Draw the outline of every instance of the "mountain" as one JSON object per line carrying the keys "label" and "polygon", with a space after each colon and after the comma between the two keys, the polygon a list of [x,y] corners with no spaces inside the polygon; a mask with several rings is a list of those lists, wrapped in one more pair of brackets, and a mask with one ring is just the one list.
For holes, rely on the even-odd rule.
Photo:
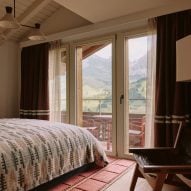
{"label": "mountain", "polygon": [[138,59],[134,61],[129,63],[129,82],[131,83],[136,81],[142,79],[146,78],[147,72],[147,56],[145,55],[142,57],[141,57]]}
{"label": "mountain", "polygon": [[[92,99],[102,99],[101,104],[105,107],[104,111],[111,112],[112,86],[112,71],[111,58],[106,59],[95,55],[93,55],[83,60],[83,99],[91,99],[88,101],[84,101],[83,108],[84,111],[98,111],[100,102],[97,100]],[[146,68],[147,59],[146,55],[133,62],[129,63],[129,99],[146,99],[146,78],[147,66]],[[136,101],[132,102],[132,107],[136,107]]]}
{"label": "mountain", "polygon": [[129,91],[129,99],[146,99],[146,78],[142,78],[138,80],[131,83],[130,82]]}
{"label": "mountain", "polygon": [[[91,97],[96,98],[100,97],[101,98],[107,97],[108,93],[109,94],[111,95],[112,79],[112,73],[111,58],[105,59],[96,55],[92,55],[83,61],[83,96],[87,98]],[[96,91],[91,91],[94,90]]]}

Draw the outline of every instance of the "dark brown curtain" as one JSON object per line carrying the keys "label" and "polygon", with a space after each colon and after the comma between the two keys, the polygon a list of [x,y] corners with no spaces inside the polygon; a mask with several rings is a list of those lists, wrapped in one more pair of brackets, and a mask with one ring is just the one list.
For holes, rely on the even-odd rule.
{"label": "dark brown curtain", "polygon": [[41,44],[28,47],[22,49],[21,56],[21,89],[20,112],[20,117],[22,118],[39,119],[43,119],[48,120],[49,118],[49,105],[48,78],[48,57],[49,45],[48,43],[45,43]]}
{"label": "dark brown curtain", "polygon": [[173,145],[177,129],[178,121],[189,121],[191,118],[191,83],[176,82],[176,40],[177,40],[191,34],[191,9],[186,11],[180,12],[163,16],[156,18],[157,30],[157,50],[156,83],[156,102],[155,109],[156,113],[155,120],[155,146],[171,146]]}

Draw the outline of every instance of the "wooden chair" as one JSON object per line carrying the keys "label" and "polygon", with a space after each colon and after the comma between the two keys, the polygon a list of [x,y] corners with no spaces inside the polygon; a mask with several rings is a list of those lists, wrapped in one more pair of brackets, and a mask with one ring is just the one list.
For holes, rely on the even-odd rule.
{"label": "wooden chair", "polygon": [[144,117],[134,118],[135,117],[131,118],[130,117],[129,124],[129,130],[130,141],[129,143],[131,148],[132,145],[132,147],[136,146],[137,148],[137,146],[141,147],[145,145],[145,117],[143,116]]}
{"label": "wooden chair", "polygon": [[[177,174],[183,174],[182,178],[183,177],[189,177],[191,173],[191,127],[181,125],[183,124],[180,122],[177,135],[175,142],[174,147],[162,148],[152,148],[148,149],[144,148],[134,148],[130,149],[130,153],[133,153],[136,161],[137,162],[133,177],[130,188],[130,191],[134,191],[138,177],[144,177],[148,182],[153,189],[153,191],[161,191],[164,183],[172,179],[173,176]],[[190,183],[188,186],[191,187]]]}

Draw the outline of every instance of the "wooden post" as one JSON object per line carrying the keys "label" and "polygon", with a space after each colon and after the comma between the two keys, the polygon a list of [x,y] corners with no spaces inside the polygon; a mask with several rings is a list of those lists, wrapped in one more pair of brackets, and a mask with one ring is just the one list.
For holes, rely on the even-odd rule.
{"label": "wooden post", "polygon": [[76,82],[77,86],[77,125],[82,126],[83,124],[83,104],[82,95],[83,97],[82,90],[82,47],[77,47],[76,50],[76,70],[77,68],[76,74],[77,78],[76,76],[77,84]]}

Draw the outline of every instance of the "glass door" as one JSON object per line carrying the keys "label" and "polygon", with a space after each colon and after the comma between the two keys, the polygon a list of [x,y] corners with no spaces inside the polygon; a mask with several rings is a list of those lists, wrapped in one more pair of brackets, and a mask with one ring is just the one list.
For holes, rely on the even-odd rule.
{"label": "glass door", "polygon": [[146,93],[147,87],[147,36],[141,36],[143,37],[127,38],[125,39],[126,47],[126,51],[128,51],[128,59],[128,89],[125,91],[128,91],[128,111],[129,137],[129,147],[143,147],[145,143],[145,123],[146,107],[147,97]]}
{"label": "glass door", "polygon": [[152,42],[148,39],[151,37],[147,34],[142,34],[135,36],[125,37],[124,42],[125,40],[125,96],[126,100],[125,109],[125,130],[127,134],[126,138],[124,139],[125,149],[125,154],[128,154],[128,149],[131,147],[143,147],[148,146],[146,147],[152,146],[152,138],[153,138],[152,134],[153,128],[152,124],[153,116],[153,100],[154,96],[153,91],[153,75],[155,62],[151,61],[150,56],[152,51],[150,47]]}
{"label": "glass door", "polygon": [[110,152],[110,153],[114,151],[113,145],[115,141],[113,142],[115,138],[114,123],[113,113],[114,109],[113,78],[113,44],[112,40],[106,40],[102,41],[96,42],[89,44],[77,45],[75,50],[76,52],[76,81],[77,89],[76,87],[77,101],[76,107],[77,113],[77,125],[87,129],[89,131],[101,142],[106,151]]}

